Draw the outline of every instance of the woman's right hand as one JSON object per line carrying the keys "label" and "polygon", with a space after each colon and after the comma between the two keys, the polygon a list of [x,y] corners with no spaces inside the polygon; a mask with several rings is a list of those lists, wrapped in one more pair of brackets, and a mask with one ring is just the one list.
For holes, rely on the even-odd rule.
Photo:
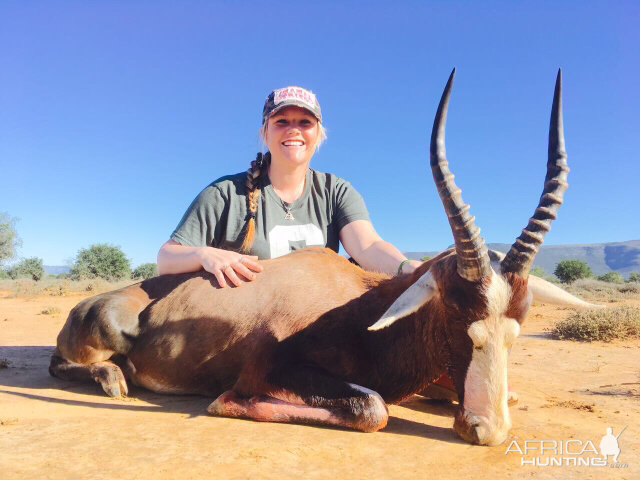
{"label": "woman's right hand", "polygon": [[239,286],[256,278],[256,274],[264,270],[258,262],[258,257],[251,255],[243,255],[236,252],[212,247],[194,247],[181,245],[173,240],[169,240],[159,250],[157,260],[158,271],[160,275],[194,272],[203,268],[214,275],[223,289],[230,281],[232,285]]}
{"label": "woman's right hand", "polygon": [[199,247],[197,255],[203,268],[214,275],[222,288],[227,287],[229,281],[237,287],[248,281],[252,281],[256,278],[256,274],[262,272],[263,268],[258,262],[258,257],[253,255],[245,255],[232,251],[214,248],[215,247]]}

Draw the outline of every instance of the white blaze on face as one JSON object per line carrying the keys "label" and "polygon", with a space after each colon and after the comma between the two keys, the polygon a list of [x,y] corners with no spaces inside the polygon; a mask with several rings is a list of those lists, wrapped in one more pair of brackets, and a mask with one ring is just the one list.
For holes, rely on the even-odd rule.
{"label": "white blaze on face", "polygon": [[502,276],[493,272],[486,294],[489,314],[486,319],[472,323],[467,332],[473,342],[472,356],[465,380],[464,408],[470,424],[479,424],[476,430],[481,444],[496,445],[501,443],[505,440],[511,425],[507,402],[508,391],[507,376],[507,364],[508,350],[519,333],[519,325],[517,321],[504,315],[508,307],[511,296],[511,288]]}

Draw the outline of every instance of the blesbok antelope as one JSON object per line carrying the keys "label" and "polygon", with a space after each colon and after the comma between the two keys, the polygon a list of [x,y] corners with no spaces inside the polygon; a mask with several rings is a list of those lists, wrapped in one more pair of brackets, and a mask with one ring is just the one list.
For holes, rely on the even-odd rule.
{"label": "blesbok antelope", "polygon": [[[394,277],[362,270],[328,249],[309,248],[263,262],[264,270],[259,279],[240,288],[220,288],[212,275],[203,272],[162,276],[82,301],[73,310],[58,337],[57,348],[51,360],[50,373],[60,378],[96,380],[110,397],[127,393],[127,380],[160,393],[195,393],[218,397],[207,409],[212,414],[266,421],[335,425],[370,432],[385,427],[388,417],[387,403],[397,403],[421,390],[445,371],[452,378],[460,400],[453,427],[461,437],[472,443],[494,445],[504,441],[511,425],[507,402],[507,350],[518,334],[532,298],[528,288],[528,273],[536,253],[562,201],[568,171],[563,136],[560,71],[557,78],[550,125],[548,167],[543,193],[535,213],[506,256],[492,267],[489,253],[450,173],[445,153],[445,123],[455,69],[450,77],[438,107],[431,138],[431,169],[453,232],[455,247],[422,264],[413,274]],[[555,295],[542,288],[550,300]]]}

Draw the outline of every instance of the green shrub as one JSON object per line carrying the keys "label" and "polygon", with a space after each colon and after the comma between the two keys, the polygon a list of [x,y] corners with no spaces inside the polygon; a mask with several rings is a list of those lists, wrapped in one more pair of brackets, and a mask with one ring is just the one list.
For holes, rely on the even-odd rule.
{"label": "green shrub", "polygon": [[598,280],[610,283],[619,283],[617,284],[624,283],[624,281],[622,275],[618,272],[612,271],[597,277]]}
{"label": "green shrub", "polygon": [[584,341],[610,341],[614,339],[622,339],[631,337],[640,338],[640,309],[628,306],[623,306],[615,308],[577,311],[564,320],[557,322],[550,333],[554,338]]}
{"label": "green shrub", "polygon": [[135,269],[133,271],[131,277],[134,279],[148,279],[154,277],[158,275],[157,269],[157,265],[154,263],[146,263],[140,265]]}
{"label": "green shrub", "polygon": [[629,282],[635,282],[640,283],[640,272],[631,272],[628,277],[626,281]]}
{"label": "green shrub", "polygon": [[532,266],[530,270],[529,274],[542,278],[546,278],[546,273],[544,269],[540,267],[536,266]]}
{"label": "green shrub", "polygon": [[8,274],[12,279],[25,278],[30,278],[35,281],[38,281],[44,277],[45,273],[42,259],[35,257],[24,259],[8,270]]}
{"label": "green shrub", "polygon": [[130,262],[119,247],[106,244],[95,244],[86,249],[81,249],[78,253],[70,273],[70,278],[74,280],[101,278],[108,281],[118,280],[130,277],[131,273]]}
{"label": "green shrub", "polygon": [[424,256],[420,258],[421,263],[422,262],[425,262],[431,259],[433,257],[429,256]]}
{"label": "green shrub", "polygon": [[576,280],[593,276],[591,269],[587,263],[577,260],[565,260],[558,263],[553,274],[564,283],[570,283]]}
{"label": "green shrub", "polygon": [[7,271],[3,269],[0,269],[0,279],[9,279],[10,277]]}

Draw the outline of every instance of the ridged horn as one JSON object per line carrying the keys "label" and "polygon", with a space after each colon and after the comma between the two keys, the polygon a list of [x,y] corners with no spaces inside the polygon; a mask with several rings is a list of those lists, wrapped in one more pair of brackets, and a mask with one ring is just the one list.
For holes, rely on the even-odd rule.
{"label": "ridged horn", "polygon": [[557,75],[549,131],[549,138],[547,172],[543,192],[534,214],[501,263],[502,272],[512,272],[527,277],[532,264],[545,235],[551,229],[551,224],[557,217],[557,212],[563,201],[564,193],[568,186],[567,179],[568,172],[567,159],[563,129],[562,100],[562,74],[560,68]]}
{"label": "ridged horn", "polygon": [[460,276],[470,281],[478,281],[483,277],[490,274],[490,261],[484,240],[480,235],[480,229],[475,226],[475,217],[471,216],[469,211],[470,207],[462,200],[461,191],[454,182],[454,176],[449,170],[446,156],[445,135],[448,106],[455,75],[455,67],[450,76],[440,101],[433,126],[430,147],[430,163],[433,176],[453,233],[457,258],[457,271]]}

